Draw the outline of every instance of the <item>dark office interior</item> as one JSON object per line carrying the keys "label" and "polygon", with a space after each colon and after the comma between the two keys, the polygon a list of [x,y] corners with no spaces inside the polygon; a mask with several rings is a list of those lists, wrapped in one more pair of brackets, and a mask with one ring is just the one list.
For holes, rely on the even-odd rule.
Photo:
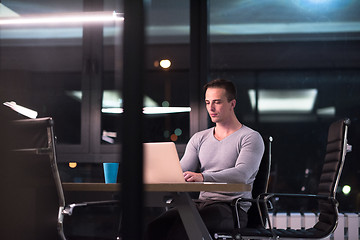
{"label": "dark office interior", "polygon": [[[269,191],[292,193],[315,193],[325,151],[327,134],[330,123],[341,118],[348,117],[351,121],[348,138],[352,151],[348,153],[338,188],[337,197],[340,212],[360,212],[360,165],[359,160],[360,132],[360,2],[355,0],[226,0],[206,0],[201,7],[207,14],[207,32],[191,33],[191,27],[202,22],[201,15],[191,12],[192,0],[144,0],[145,32],[143,97],[144,107],[150,110],[143,115],[143,142],[175,142],[180,158],[183,153],[187,142],[194,133],[212,125],[204,108],[201,86],[207,81],[217,78],[224,78],[235,82],[238,90],[236,113],[242,123],[258,131],[264,136],[273,136],[271,173]],[[37,112],[37,118],[52,116],[54,122],[58,166],[62,182],[104,182],[102,162],[121,162],[123,138],[122,134],[124,82],[133,80],[124,78],[124,36],[123,1],[119,0],[1,0],[0,20],[8,18],[55,16],[61,14],[116,11],[118,20],[99,23],[72,23],[0,24],[0,96],[2,112],[13,111],[2,103],[13,102]],[[88,196],[72,194],[69,201],[84,201]],[[160,60],[171,60],[171,67],[163,68],[160,64]],[[293,202],[284,202],[280,207],[291,210]],[[104,199],[108,196],[89,196],[90,200]],[[167,112],[151,112],[150,109],[164,108]],[[27,118],[19,114],[16,118]],[[194,61],[199,61],[200,68]]]}

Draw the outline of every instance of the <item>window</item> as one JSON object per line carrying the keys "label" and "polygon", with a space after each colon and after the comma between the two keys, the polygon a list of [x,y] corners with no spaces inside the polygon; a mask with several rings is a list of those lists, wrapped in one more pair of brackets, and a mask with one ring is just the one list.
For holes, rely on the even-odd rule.
{"label": "window", "polygon": [[[352,52],[357,51],[360,39],[359,17],[356,13],[360,8],[360,3],[353,1],[228,1],[210,0],[210,9],[211,79],[221,77],[234,81],[238,89],[238,96],[236,112],[241,122],[257,130],[264,136],[274,136],[273,149],[273,158],[270,191],[280,192],[313,193],[317,190],[313,186],[317,183],[322,162],[328,127],[331,122],[343,117],[349,117],[352,121],[349,133],[349,144],[357,144],[359,140],[358,134],[359,102],[356,92],[360,91],[360,81],[359,58],[354,56]],[[356,188],[360,175],[352,170],[360,167],[354,160],[358,153],[354,151],[347,155],[344,171],[340,181],[338,198],[346,204],[340,204],[340,209],[349,210],[358,208],[356,201],[358,189]],[[346,195],[341,192],[341,188],[349,184],[354,192]]]}

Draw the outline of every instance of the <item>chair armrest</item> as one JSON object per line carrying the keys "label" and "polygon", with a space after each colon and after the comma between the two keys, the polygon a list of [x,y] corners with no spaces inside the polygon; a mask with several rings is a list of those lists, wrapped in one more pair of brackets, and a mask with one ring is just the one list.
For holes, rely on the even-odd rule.
{"label": "chair armrest", "polygon": [[[266,210],[266,214],[268,215],[268,211],[269,209],[273,209],[273,206],[271,202],[260,197],[262,196],[260,195],[255,198],[242,198],[242,197],[234,199],[231,204],[231,205],[235,207],[236,218],[237,222],[237,225],[240,229],[240,221],[239,217],[238,208],[240,204],[240,202],[250,202],[256,204],[258,213],[260,217],[261,221],[261,225],[265,228],[266,222],[263,221],[263,213],[261,210],[265,205]],[[267,203],[268,205],[268,206],[266,205]]]}
{"label": "chair armrest", "polygon": [[238,197],[240,198],[233,199],[231,203],[232,206],[236,206],[237,205],[241,202],[247,202],[256,203],[257,201],[257,199],[250,198],[246,198]]}
{"label": "chair armrest", "polygon": [[259,195],[263,196],[280,197],[287,197],[302,198],[306,197],[307,198],[314,198],[327,200],[331,199],[335,199],[333,197],[324,195],[309,194],[305,194],[287,193],[263,193]]}
{"label": "chair armrest", "polygon": [[271,202],[265,200],[260,198],[260,194],[257,198],[242,198],[242,197],[234,199],[233,200],[231,203],[232,206],[235,206],[240,204],[240,202],[249,202],[258,204],[263,203],[268,203],[270,207],[268,208],[271,209],[272,209],[272,205]]}
{"label": "chair armrest", "polygon": [[119,204],[119,200],[109,200],[107,201],[95,201],[91,202],[75,203],[65,206],[66,207],[62,210],[61,214],[71,216],[73,212],[73,210],[77,207],[81,207],[98,206],[104,206],[113,205],[117,205]]}
{"label": "chair armrest", "polygon": [[106,206],[117,205],[121,202],[118,200],[110,200],[106,201],[96,201],[79,203],[75,203],[68,205],[64,207],[60,207],[59,209],[58,218],[58,226],[60,237],[65,240],[66,238],[64,234],[63,224],[65,215],[66,216],[70,216],[72,215],[75,208],[81,207],[100,206]]}
{"label": "chair armrest", "polygon": [[[336,208],[338,204],[338,201],[334,198],[330,196],[321,195],[309,194],[299,194],[279,193],[264,193],[259,195],[259,199],[263,199],[264,202],[269,202],[270,204],[272,198],[296,198],[311,199],[327,201],[331,203],[332,207]],[[265,211],[266,219],[269,225],[270,230],[272,230],[271,222],[270,221],[268,208],[266,204],[265,205]]]}
{"label": "chair armrest", "polygon": [[259,195],[259,198],[263,199],[266,202],[273,198],[298,198],[311,199],[328,201],[332,203],[335,207],[338,203],[338,201],[333,197],[324,195],[308,194],[303,194],[279,193],[264,193]]}

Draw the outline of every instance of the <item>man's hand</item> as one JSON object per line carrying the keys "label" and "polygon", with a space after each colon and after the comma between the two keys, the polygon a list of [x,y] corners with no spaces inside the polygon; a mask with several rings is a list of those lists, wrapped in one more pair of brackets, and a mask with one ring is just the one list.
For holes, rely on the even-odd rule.
{"label": "man's hand", "polygon": [[188,182],[203,182],[204,179],[202,174],[200,173],[198,173],[187,171],[183,173],[185,181]]}

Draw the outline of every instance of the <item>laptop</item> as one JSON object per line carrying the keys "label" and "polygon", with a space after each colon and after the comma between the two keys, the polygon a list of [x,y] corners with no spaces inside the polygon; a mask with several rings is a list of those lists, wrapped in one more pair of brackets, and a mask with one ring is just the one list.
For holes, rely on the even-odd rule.
{"label": "laptop", "polygon": [[143,177],[144,179],[144,183],[185,183],[182,170],[180,164],[179,157],[176,148],[175,144],[172,142],[158,142],[154,143],[143,143],[144,157],[144,173]]}

